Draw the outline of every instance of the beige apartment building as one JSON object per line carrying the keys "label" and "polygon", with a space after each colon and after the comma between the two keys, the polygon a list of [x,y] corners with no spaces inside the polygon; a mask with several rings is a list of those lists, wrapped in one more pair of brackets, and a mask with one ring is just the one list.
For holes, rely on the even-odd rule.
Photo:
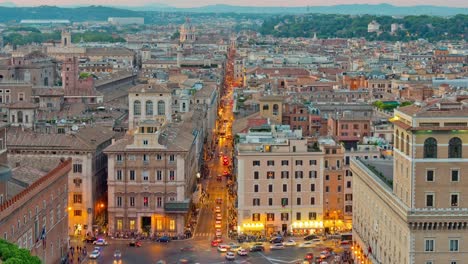
{"label": "beige apartment building", "polygon": [[468,110],[466,105],[458,102],[442,99],[427,105],[419,104],[396,109],[392,121],[394,125],[394,161],[376,161],[354,160],[350,163],[353,174],[354,211],[353,216],[353,225],[354,255],[357,263],[421,263],[425,264],[448,263],[453,264],[466,263],[468,253],[464,250],[468,235],[468,190],[467,186],[468,170]]}
{"label": "beige apartment building", "polygon": [[314,233],[322,233],[324,228],[323,215],[323,180],[324,152],[316,145],[308,144],[307,140],[302,139],[302,130],[291,131],[288,125],[265,125],[260,127],[252,128],[246,134],[239,134],[239,140],[236,146],[238,199],[238,230],[243,233],[256,233],[264,235],[269,235],[279,232],[283,233],[288,232],[299,234]]}
{"label": "beige apartment building", "polygon": [[191,134],[192,128],[188,122],[180,123],[172,123],[163,127],[157,126],[149,122],[145,125],[140,124],[137,132],[118,141],[104,151],[108,156],[108,214],[109,232],[113,234],[125,232],[146,232],[150,234],[163,234],[178,235],[184,232],[186,217],[190,205],[191,195],[195,184],[197,164],[197,160],[195,156],[195,137]]}

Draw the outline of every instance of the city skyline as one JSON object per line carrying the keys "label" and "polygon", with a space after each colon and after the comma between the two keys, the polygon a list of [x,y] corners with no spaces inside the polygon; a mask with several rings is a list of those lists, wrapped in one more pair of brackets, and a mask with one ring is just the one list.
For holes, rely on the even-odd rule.
{"label": "city skyline", "polygon": [[166,5],[174,7],[185,7],[183,8],[198,7],[208,5],[224,4],[238,6],[288,6],[292,7],[297,6],[328,6],[354,4],[369,4],[373,5],[380,4],[389,4],[397,6],[433,5],[438,6],[457,7],[468,8],[468,2],[457,0],[448,0],[444,1],[440,0],[428,0],[430,1],[420,0],[407,1],[399,0],[388,0],[384,1],[376,0],[359,0],[355,1],[341,0],[333,0],[326,3],[319,1],[293,0],[286,3],[280,0],[258,1],[253,4],[251,1],[245,0],[232,0],[228,1],[210,0],[205,0],[197,1],[194,5],[194,2],[185,0],[161,0],[157,1],[147,0],[139,0],[135,1],[125,0],[101,0],[97,2],[90,0],[80,0],[76,1],[66,0],[46,0],[42,1],[32,0],[11,0],[9,1],[2,1],[0,4],[13,4],[19,6],[29,6],[52,5],[65,6],[88,5],[95,5],[130,6],[161,5]]}

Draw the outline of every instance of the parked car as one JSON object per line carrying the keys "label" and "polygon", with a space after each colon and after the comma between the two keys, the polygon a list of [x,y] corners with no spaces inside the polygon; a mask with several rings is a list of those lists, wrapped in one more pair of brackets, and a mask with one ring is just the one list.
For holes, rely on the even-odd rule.
{"label": "parked car", "polygon": [[225,257],[226,259],[227,260],[231,260],[229,261],[235,260],[235,254],[232,252],[227,252]]}
{"label": "parked car", "polygon": [[284,246],[295,246],[297,245],[296,241],[295,241],[291,239],[290,239],[282,244],[286,245]]}
{"label": "parked car", "polygon": [[311,241],[307,241],[305,242],[300,244],[299,247],[304,248],[309,248],[314,246],[314,243]]}
{"label": "parked car", "polygon": [[282,237],[275,237],[270,239],[270,243],[275,244],[279,243],[283,243],[283,241],[284,241]]}
{"label": "parked car", "polygon": [[133,240],[129,242],[129,246],[132,247],[141,247],[142,245],[141,241],[137,241]]}
{"label": "parked car", "polygon": [[99,251],[95,250],[91,252],[89,256],[90,259],[97,259],[100,255],[101,253]]}
{"label": "parked car", "polygon": [[263,251],[265,250],[264,246],[262,245],[254,245],[250,248],[250,252]]}
{"label": "parked car", "polygon": [[170,238],[167,236],[163,236],[159,238],[155,241],[159,242],[166,243],[170,242]]}
{"label": "parked car", "polygon": [[96,240],[92,243],[95,245],[103,246],[108,245],[108,242],[104,239],[100,238]]}
{"label": "parked car", "polygon": [[120,250],[115,250],[114,253],[114,258],[121,258],[122,255]]}
{"label": "parked car", "polygon": [[247,250],[243,248],[239,248],[237,251],[237,254],[240,256],[246,256],[248,255],[248,251]]}
{"label": "parked car", "polygon": [[274,245],[273,243],[270,247],[270,249],[275,250],[279,249],[283,249],[285,248],[283,244],[281,243],[275,243]]}

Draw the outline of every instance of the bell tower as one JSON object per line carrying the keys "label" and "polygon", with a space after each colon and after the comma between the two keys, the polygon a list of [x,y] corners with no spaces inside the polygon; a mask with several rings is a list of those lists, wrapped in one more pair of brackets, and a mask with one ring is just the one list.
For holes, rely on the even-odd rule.
{"label": "bell tower", "polygon": [[61,46],[63,47],[67,47],[71,46],[71,32],[69,30],[65,29],[63,29],[61,33]]}

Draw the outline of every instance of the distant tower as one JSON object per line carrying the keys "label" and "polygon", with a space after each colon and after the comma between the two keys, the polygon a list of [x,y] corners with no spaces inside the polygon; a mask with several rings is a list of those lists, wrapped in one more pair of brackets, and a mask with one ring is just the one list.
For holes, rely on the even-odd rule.
{"label": "distant tower", "polygon": [[316,32],[314,32],[313,41],[314,39],[314,41],[318,39],[317,36]]}
{"label": "distant tower", "polygon": [[186,21],[180,28],[180,36],[179,40],[181,43],[190,42],[194,42],[196,39],[196,33],[195,28],[191,23],[189,18],[187,16]]}
{"label": "distant tower", "polygon": [[66,47],[71,46],[71,32],[69,30],[65,29],[61,31],[61,45],[62,47]]}
{"label": "distant tower", "polygon": [[77,82],[79,74],[79,66],[78,61],[76,57],[68,57],[70,58],[66,58],[62,65],[62,86],[65,90],[65,94],[72,94],[72,90],[73,91],[78,88],[77,87]]}
{"label": "distant tower", "polygon": [[177,66],[180,67],[181,67],[183,56],[183,50],[181,46],[178,46],[177,51]]}

